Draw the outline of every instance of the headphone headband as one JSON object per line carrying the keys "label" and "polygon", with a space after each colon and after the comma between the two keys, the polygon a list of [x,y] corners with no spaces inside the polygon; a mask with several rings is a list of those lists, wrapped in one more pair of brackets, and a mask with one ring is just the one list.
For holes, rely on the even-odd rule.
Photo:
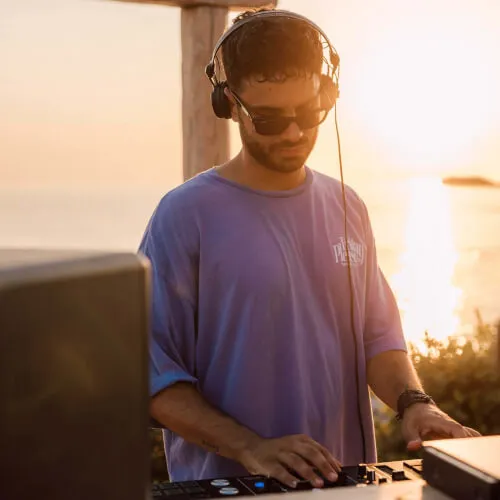
{"label": "headphone headband", "polygon": [[240,20],[228,29],[219,39],[215,46],[209,63],[206,68],[206,73],[209,78],[212,79],[215,73],[215,62],[218,52],[223,44],[229,36],[247,23],[252,22],[256,19],[279,17],[287,19],[290,19],[302,21],[308,24],[321,34],[324,39],[327,43],[330,51],[330,57],[333,68],[333,73],[335,73],[339,62],[339,58],[337,53],[325,32],[315,23],[306,17],[302,15],[285,10],[274,9],[254,13]]}

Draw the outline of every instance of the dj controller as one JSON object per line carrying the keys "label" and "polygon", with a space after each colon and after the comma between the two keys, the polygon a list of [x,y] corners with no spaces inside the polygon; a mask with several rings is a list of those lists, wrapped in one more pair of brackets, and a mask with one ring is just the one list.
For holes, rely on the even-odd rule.
{"label": "dj controller", "polygon": [[[296,488],[291,488],[272,478],[255,475],[246,476],[208,479],[195,481],[173,482],[162,482],[153,484],[152,491],[152,499],[182,500],[205,499],[240,496],[255,496],[263,494],[271,494],[313,490],[317,489],[308,481],[299,481]],[[342,487],[352,487],[375,486],[396,482],[422,479],[422,459],[409,460],[352,466],[343,466],[336,482],[324,481],[323,489],[328,489]]]}

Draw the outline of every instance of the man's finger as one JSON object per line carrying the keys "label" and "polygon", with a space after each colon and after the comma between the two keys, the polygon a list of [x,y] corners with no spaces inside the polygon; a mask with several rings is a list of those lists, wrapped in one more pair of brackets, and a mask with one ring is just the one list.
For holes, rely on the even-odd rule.
{"label": "man's finger", "polygon": [[318,487],[322,487],[324,483],[322,479],[315,473],[312,466],[301,456],[293,452],[282,452],[279,457],[280,462],[284,465],[288,467],[291,471],[296,473],[303,479],[311,482],[314,486]]}
{"label": "man's finger", "polygon": [[455,422],[450,422],[449,427],[451,436],[454,438],[463,438],[470,437],[466,429],[461,425]]}
{"label": "man's finger", "polygon": [[420,439],[414,439],[412,440],[407,442],[407,447],[408,451],[418,451],[422,446],[422,440]]}
{"label": "man's finger", "polygon": [[482,435],[477,431],[469,427],[464,427],[464,428],[470,437],[479,437]]}
{"label": "man's finger", "polygon": [[323,446],[318,443],[320,450],[323,454],[328,462],[334,470],[337,473],[341,471],[341,467],[342,467],[341,463]]}
{"label": "man's finger", "polygon": [[336,481],[338,477],[337,473],[333,466],[323,452],[322,447],[315,441],[299,443],[295,450],[295,452],[315,468],[319,473],[322,476],[329,481]]}
{"label": "man's finger", "polygon": [[421,432],[421,437],[424,439],[436,439],[459,438],[463,438],[468,437],[468,434],[463,426],[452,420],[440,420],[436,421],[428,422],[425,428]]}
{"label": "man's finger", "polygon": [[422,442],[422,438],[418,428],[411,426],[413,427],[407,427],[405,432],[407,444],[407,449],[410,451],[415,451],[421,448]]}
{"label": "man's finger", "polygon": [[297,477],[296,477],[289,472],[288,473],[287,469],[282,465],[278,463],[267,472],[268,477],[273,477],[279,481],[283,484],[288,486],[292,488],[296,488],[298,481]]}
{"label": "man's finger", "polygon": [[324,478],[331,482],[334,482],[338,480],[338,474],[341,468],[339,462],[334,459],[328,451],[321,448],[319,448],[319,452],[323,458],[323,466],[318,466],[319,472]]}

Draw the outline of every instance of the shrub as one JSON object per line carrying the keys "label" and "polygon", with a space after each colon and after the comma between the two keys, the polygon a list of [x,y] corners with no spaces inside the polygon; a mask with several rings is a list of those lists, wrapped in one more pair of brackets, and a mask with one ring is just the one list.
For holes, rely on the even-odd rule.
{"label": "shrub", "polygon": [[162,433],[160,429],[150,429],[149,433],[151,446],[151,477],[152,481],[168,481],[168,474],[165,457]]}

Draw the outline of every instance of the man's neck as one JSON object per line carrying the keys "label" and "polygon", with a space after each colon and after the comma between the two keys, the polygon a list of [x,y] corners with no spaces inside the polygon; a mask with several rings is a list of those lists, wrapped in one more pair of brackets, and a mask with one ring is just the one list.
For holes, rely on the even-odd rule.
{"label": "man's neck", "polygon": [[238,183],[253,189],[267,191],[284,191],[293,189],[298,187],[304,183],[306,178],[306,171],[305,166],[297,170],[290,172],[281,172],[269,169],[249,158],[247,159],[241,152],[222,166],[217,167],[218,174],[227,179]]}

